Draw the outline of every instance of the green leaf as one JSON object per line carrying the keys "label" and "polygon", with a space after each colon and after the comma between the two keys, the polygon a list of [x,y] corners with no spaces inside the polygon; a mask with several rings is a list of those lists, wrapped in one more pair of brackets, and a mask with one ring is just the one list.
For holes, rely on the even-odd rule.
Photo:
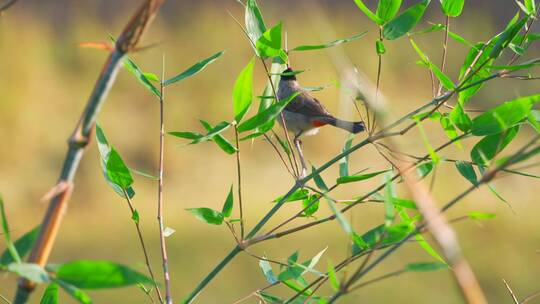
{"label": "green leaf", "polygon": [[354,0],[354,1],[361,11],[370,19],[377,24],[381,25],[382,24],[385,22],[375,14],[364,4],[362,0]]}
{"label": "green leaf", "polygon": [[430,0],[423,0],[423,1],[406,9],[406,10],[395,18],[390,21],[383,26],[383,37],[389,40],[394,40],[404,35],[414,28],[423,16],[426,9],[430,2]]}
{"label": "green leaf", "polygon": [[430,143],[426,133],[423,127],[423,126],[419,120],[416,120],[417,125],[422,138],[425,146],[430,156],[432,163],[436,165],[440,160],[440,158]]}
{"label": "green leaf", "polygon": [[393,173],[391,172],[387,172],[384,177],[385,184],[384,193],[385,218],[385,224],[387,227],[392,225],[392,223],[395,217],[395,212],[394,205],[392,202],[392,198],[395,196],[394,192],[395,192],[393,183],[392,179]]}
{"label": "green leaf", "polygon": [[106,164],[106,170],[107,176],[109,181],[119,186],[120,188],[125,189],[129,188],[133,183],[133,179],[129,169],[124,162],[118,153],[114,148],[111,148]]}
{"label": "green leaf", "polygon": [[97,123],[96,125],[96,136],[101,162],[100,161],[103,173],[107,182],[116,193],[122,197],[125,197],[124,190],[127,192],[129,197],[133,197],[135,193],[131,186],[133,179],[129,170],[119,155],[112,146],[110,146],[102,129]]}
{"label": "green leaf", "polygon": [[[352,255],[354,256],[364,251],[362,250],[373,248],[377,243],[379,246],[383,246],[401,241],[410,233],[413,231],[414,227],[406,223],[401,223],[388,227],[383,224],[371,229],[360,237],[367,244],[364,248],[353,243],[352,251]],[[384,237],[381,241],[381,239],[384,235]]]}
{"label": "green leaf", "polygon": [[302,207],[305,209],[301,216],[304,217],[309,217],[316,213],[317,210],[318,212],[320,200],[320,195],[316,194],[315,195],[311,195],[310,197],[303,200],[302,203]]}
{"label": "green leaf", "polygon": [[498,70],[506,70],[513,71],[529,69],[536,66],[540,65],[540,58],[534,58],[534,59],[526,61],[520,64],[514,65],[492,65],[490,68]]}
{"label": "green leaf", "polygon": [[362,32],[362,33],[346,38],[342,39],[338,39],[324,44],[312,45],[304,45],[298,46],[289,51],[303,51],[316,50],[329,48],[334,46],[353,41],[357,40],[364,37],[367,33],[368,32]]}
{"label": "green leaf", "polygon": [[331,286],[334,291],[338,291],[340,288],[340,283],[337,277],[335,268],[334,267],[331,262],[332,261],[328,261],[328,276],[330,283]]}
{"label": "green leaf", "polygon": [[519,131],[519,125],[512,128],[502,132],[503,133],[487,136],[485,137],[476,144],[473,148],[470,153],[472,161],[478,164],[483,165],[494,159],[496,155],[504,149],[515,137]]}
{"label": "green leaf", "polygon": [[384,23],[394,18],[397,13],[398,13],[402,3],[402,0],[379,0],[378,6],[377,9],[376,14],[383,22]]}
{"label": "green leaf", "polygon": [[380,56],[386,53],[386,49],[384,43],[382,41],[378,40],[376,42],[376,52],[378,56]]}
{"label": "green leaf", "polygon": [[454,125],[464,132],[468,132],[471,129],[472,125],[472,121],[470,117],[464,112],[463,107],[460,103],[457,103],[454,108],[450,113],[449,117],[453,124]]}
{"label": "green leaf", "polygon": [[524,0],[524,4],[527,9],[528,10],[530,15],[534,14],[536,11],[536,0]]}
{"label": "green leaf", "polygon": [[278,282],[278,280],[275,275],[270,264],[267,260],[261,260],[263,259],[259,260],[259,266],[261,269],[266,279],[270,284],[274,284]]}
{"label": "green leaf", "polygon": [[[14,246],[17,252],[22,259],[29,253],[33,246],[39,235],[40,230],[40,226],[38,226],[33,229],[25,234],[14,242]],[[0,257],[0,265],[7,265],[16,261],[12,256],[9,249],[6,249]]]}
{"label": "green leaf", "polygon": [[140,217],[138,212],[135,208],[132,213],[132,217],[131,217],[133,221],[137,224],[139,223]]}
{"label": "green leaf", "polygon": [[126,56],[123,61],[125,68],[132,74],[149,90],[156,96],[161,99],[161,94],[160,92],[151,82],[140,69],[130,58]]}
{"label": "green leaf", "polygon": [[13,260],[18,263],[21,263],[21,259],[17,250],[11,239],[10,231],[4,206],[3,198],[0,195],[0,210],[2,221],[2,230],[6,244],[7,250],[9,253],[12,259]]}
{"label": "green leaf", "polygon": [[496,214],[490,213],[474,212],[470,212],[466,215],[471,219],[473,220],[492,219],[496,217]]}
{"label": "green leaf", "polygon": [[242,70],[237,79],[234,86],[233,93],[233,105],[236,122],[240,122],[243,117],[249,109],[252,102],[253,94],[253,69],[255,61],[255,58],[252,58],[246,67]]}
{"label": "green leaf", "polygon": [[226,218],[230,217],[232,212],[234,200],[233,199],[233,186],[231,185],[230,189],[222,209],[221,213],[224,218]]}
{"label": "green leaf", "polygon": [[442,85],[448,90],[452,90],[456,88],[455,87],[453,81],[445,74],[441,71],[439,67],[432,63],[429,59],[421,50],[411,37],[410,41],[413,47],[419,55],[425,64],[433,73],[437,78]]}
{"label": "green leaf", "polygon": [[197,132],[189,132],[179,131],[175,131],[173,132],[168,132],[168,134],[173,136],[186,139],[197,140],[205,136]]}
{"label": "green leaf", "polygon": [[478,136],[497,134],[516,125],[523,120],[526,119],[534,104],[540,101],[540,94],[518,98],[504,103],[491,110],[484,113],[474,119],[472,125],[472,134]]}
{"label": "green leaf", "polygon": [[[345,156],[339,160],[339,176],[342,177],[349,176],[349,155]],[[352,147],[352,143],[354,139],[354,134],[350,134],[348,137],[342,150],[342,152],[346,152],[347,151]]]}
{"label": "green leaf", "polygon": [[94,289],[113,288],[134,285],[138,283],[145,283],[149,284],[153,281],[146,276],[126,266],[108,261],[79,260],[60,265],[56,272],[56,278],[62,281],[72,285],[78,288],[87,289]]}
{"label": "green leaf", "polygon": [[415,239],[422,248],[425,251],[431,256],[435,259],[442,263],[446,264],[445,260],[441,257],[441,256],[425,239],[421,234],[415,234]]}
{"label": "green leaf", "polygon": [[512,41],[516,37],[527,22],[529,18],[523,18],[518,21],[512,24],[512,21],[510,24],[498,37],[495,44],[494,44],[493,48],[489,54],[489,57],[495,59],[499,57],[502,52]]}
{"label": "green leaf", "polygon": [[[263,34],[267,30],[260,10],[257,4],[256,0],[247,0],[245,12],[245,20],[246,28],[248,36],[253,44],[255,44]],[[255,45],[253,45],[256,52],[257,52]]]}
{"label": "green leaf", "polygon": [[217,225],[221,225],[223,222],[224,217],[223,214],[218,211],[208,208],[189,208],[191,209],[186,209],[186,210],[194,215],[198,219],[209,224]]}
{"label": "green leaf", "polygon": [[[225,152],[230,155],[231,155],[237,152],[237,148],[230,143],[225,137],[220,134],[217,134],[213,136],[212,140]],[[207,131],[208,132],[212,131],[213,127],[206,121],[202,120],[200,120],[200,122]]]}
{"label": "green leaf", "polygon": [[280,22],[275,26],[265,31],[261,37],[256,41],[256,45],[257,51],[260,57],[264,59],[271,57],[277,57],[282,58],[283,62],[287,62],[287,55],[281,48],[281,39],[282,23]]}
{"label": "green leaf", "polygon": [[390,170],[382,170],[384,171],[380,171],[371,173],[348,176],[339,177],[336,182],[339,184],[342,184],[354,182],[366,180],[384,173],[388,172]]}
{"label": "green leaf", "polygon": [[264,300],[270,304],[283,304],[285,301],[282,299],[276,296],[274,296],[265,292],[262,292],[262,291],[258,293]]}
{"label": "green leaf", "polygon": [[[490,76],[490,66],[493,61],[494,60],[489,58],[490,48],[491,50],[493,46],[480,43],[472,47],[471,48],[460,70],[460,74],[459,78],[462,86],[466,86],[475,83],[480,80]],[[481,89],[485,83],[480,83],[468,88],[460,91],[458,100],[462,106]],[[476,71],[471,77],[467,76]],[[465,73],[469,70],[468,74]],[[469,79],[466,82],[465,79]]]}
{"label": "green leaf", "polygon": [[317,170],[313,165],[312,168],[313,179],[316,185],[320,190],[324,192],[328,192],[329,190],[328,186],[326,184],[322,178],[318,172],[317,174]]}
{"label": "green leaf", "polygon": [[84,292],[76,287],[60,280],[53,280],[67,293],[82,304],[91,304],[92,302],[91,298]]}
{"label": "green leaf", "polygon": [[448,265],[444,263],[430,262],[432,263],[429,262],[425,263],[412,263],[407,265],[406,268],[407,271],[418,272],[434,271],[448,268]]}
{"label": "green leaf", "polygon": [[[298,189],[289,196],[284,202],[290,202],[302,200],[307,199],[309,196],[309,190],[302,188],[300,189]],[[280,196],[272,201],[276,203],[279,202],[282,200],[283,200],[284,196]]]}
{"label": "green leaf", "polygon": [[455,17],[459,16],[462,12],[464,5],[464,0],[440,0],[441,2],[442,10],[444,14],[451,17]]}
{"label": "green leaf", "polygon": [[[453,140],[457,138],[458,137],[458,133],[455,125],[447,113],[446,113],[440,117],[440,123],[444,131],[448,137],[449,139]],[[461,142],[458,140],[454,142],[458,148],[462,148]]]}
{"label": "green leaf", "polygon": [[155,74],[150,72],[144,72],[143,74],[148,80],[156,82],[160,82],[160,81],[159,77]]}
{"label": "green leaf", "polygon": [[45,290],[43,295],[40,301],[40,304],[57,304],[58,302],[58,285],[54,283],[50,283]]}
{"label": "green leaf", "polygon": [[403,199],[395,197],[391,197],[393,198],[390,198],[390,202],[395,206],[398,206],[410,209],[412,209],[416,210],[417,208],[416,204],[415,202],[411,200]]}
{"label": "green leaf", "polygon": [[[206,141],[213,140],[221,133],[228,129],[231,125],[231,123],[224,121],[222,121],[214,126],[211,130],[209,130],[207,134],[202,137],[193,140],[190,144],[195,144]],[[201,121],[201,122],[205,128],[210,125],[208,123],[202,120]]]}
{"label": "green leaf", "polygon": [[470,182],[474,185],[478,184],[477,176],[475,171],[471,163],[463,161],[458,161],[454,164],[462,176],[464,177]]}
{"label": "green leaf", "polygon": [[266,124],[267,123],[274,120],[278,116],[288,103],[292,101],[300,92],[295,92],[294,94],[283,100],[279,102],[272,105],[266,109],[240,124],[237,129],[240,132],[244,132],[252,130]]}
{"label": "green leaf", "polygon": [[38,283],[48,283],[50,280],[48,275],[46,271],[42,267],[37,264],[31,263],[22,263],[12,263],[7,266],[7,271],[15,273],[22,277],[23,277],[33,282]]}
{"label": "green leaf", "polygon": [[167,86],[168,85],[175,83],[184,79],[195,75],[201,71],[207,66],[217,59],[218,58],[225,53],[225,51],[221,51],[209,57],[198,62],[179,74],[175,76],[164,81],[163,85]]}
{"label": "green leaf", "polygon": [[416,170],[419,177],[421,179],[425,178],[433,169],[434,167],[434,165],[432,161],[428,161],[417,166]]}

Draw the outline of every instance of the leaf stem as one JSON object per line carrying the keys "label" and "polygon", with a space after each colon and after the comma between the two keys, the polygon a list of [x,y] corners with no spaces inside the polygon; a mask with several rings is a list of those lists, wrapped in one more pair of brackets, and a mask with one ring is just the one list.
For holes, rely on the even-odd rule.
{"label": "leaf stem", "polygon": [[[154,287],[160,303],[163,303],[163,298],[152,269],[150,262],[149,256],[144,240],[140,226],[139,220],[134,220],[134,224],[135,224],[139,240],[144,256],[146,265],[151,278],[154,284]],[[126,189],[123,189],[123,193],[132,215],[136,212],[128,193],[127,193]]]}
{"label": "leaf stem", "polygon": [[164,121],[164,104],[165,98],[164,93],[164,86],[165,60],[165,56],[163,56],[163,60],[162,75],[160,83],[160,98],[159,102],[160,106],[160,122],[159,145],[159,157],[158,190],[158,203],[157,218],[159,225],[159,230],[161,253],[165,285],[166,295],[166,304],[172,304],[170,277],[168,261],[168,257],[164,232],[165,226],[163,216],[163,186],[164,164],[164,138],[165,134]]}
{"label": "leaf stem", "polygon": [[243,242],[244,238],[245,231],[244,224],[243,208],[242,199],[242,188],[241,169],[240,154],[239,139],[239,135],[236,124],[234,126],[235,133],[236,149],[237,147],[236,154],[236,158],[238,186],[238,195],[239,211],[240,215],[241,239]]}

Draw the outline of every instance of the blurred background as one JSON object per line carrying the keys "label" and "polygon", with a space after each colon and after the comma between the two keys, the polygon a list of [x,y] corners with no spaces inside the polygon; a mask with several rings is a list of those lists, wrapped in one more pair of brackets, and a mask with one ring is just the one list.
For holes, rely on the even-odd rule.
{"label": "blurred background", "polygon": [[[13,236],[17,238],[40,223],[47,206],[40,198],[55,184],[64,156],[66,141],[77,121],[107,55],[104,51],[77,47],[80,42],[107,42],[109,33],[117,36],[140,1],[49,1],[23,0],[0,17],[0,191],[5,201]],[[145,71],[160,72],[162,54],[166,56],[166,74],[170,76],[224,48],[227,53],[200,74],[171,87],[167,90],[166,131],[202,131],[197,119],[206,119],[214,123],[232,118],[232,88],[236,77],[253,55],[250,46],[228,12],[243,21],[243,9],[235,0],[167,1],[141,45],[159,44],[132,56]],[[447,214],[449,219],[474,211],[497,213],[497,218],[481,222],[465,221],[455,225],[464,253],[474,269],[490,303],[512,302],[502,282],[506,278],[520,299],[540,289],[540,234],[538,180],[517,176],[503,176],[493,184],[510,205],[500,201],[484,186],[466,198]],[[234,247],[234,240],[225,226],[211,226],[198,221],[183,209],[193,207],[221,208],[230,185],[236,181],[234,157],[225,154],[211,142],[185,147],[185,141],[167,136],[165,160],[165,187],[166,225],[177,231],[168,240],[174,298],[178,302]],[[296,69],[308,70],[298,77],[304,86],[330,85],[322,91],[314,93],[333,113],[343,118],[359,118],[349,100],[340,98],[338,83],[341,74],[339,58],[348,58],[374,82],[377,62],[374,44],[378,31],[350,0],[259,0],[267,26],[282,21],[287,32],[289,48],[302,44],[316,44],[368,31],[367,37],[333,49],[291,54],[291,62]],[[85,155],[75,181],[75,189],[50,261],[56,263],[79,259],[106,259],[132,266],[145,273],[144,261],[127,204],[111,190],[103,179],[96,147],[92,144]],[[157,101],[124,69],[120,74],[99,117],[103,129],[131,168],[156,174],[158,157],[159,110]],[[271,201],[288,190],[293,182],[277,157],[264,141],[242,142],[244,202],[248,230],[272,207]],[[415,64],[418,59],[407,38],[386,43],[387,53],[383,59],[381,88],[393,117],[398,117],[431,99],[430,79],[425,69]],[[369,286],[343,299],[342,303],[461,303],[461,297],[449,270],[429,273],[410,273]],[[256,254],[283,261],[298,248],[302,261],[329,247],[318,268],[325,270],[328,258],[335,264],[347,255],[347,240],[338,223],[330,222],[290,236],[260,244],[250,249]],[[231,303],[266,285],[257,260],[241,254],[218,276],[198,298],[198,303]],[[473,42],[485,41],[501,30],[518,9],[513,1],[468,0],[463,15],[451,23],[451,29]],[[161,279],[156,203],[157,184],[153,181],[136,176],[134,202],[140,214],[143,232],[150,248],[155,271]],[[519,96],[537,92],[538,83],[496,79],[489,83],[471,102],[471,108],[482,108]],[[316,137],[304,138],[305,157],[317,167],[341,151],[347,135],[333,128],[326,128]],[[433,192],[441,205],[470,185],[449,162],[438,166]],[[372,277],[398,269],[411,262],[433,261],[418,245],[409,244],[372,273]],[[146,303],[148,298],[135,287],[89,292],[95,303]],[[384,208],[379,205],[361,205],[352,212],[355,229],[362,233],[384,221]],[[387,169],[388,165],[371,146],[351,155],[351,171]],[[417,42],[436,64],[440,62],[443,32],[418,36]],[[468,50],[462,45],[450,40],[447,72],[455,80]],[[336,191],[334,197],[344,199],[361,195],[382,181],[377,178],[366,182],[347,185]],[[405,152],[423,156],[426,149],[416,128],[400,140]],[[468,152],[477,139],[463,141],[464,148],[450,147],[441,156],[469,160]],[[436,147],[447,140],[439,125],[427,121],[425,126],[432,145]],[[444,23],[437,0],[433,2],[419,29],[430,25],[426,22]],[[300,209],[300,203],[290,203],[267,225],[267,230]],[[14,295],[15,277],[1,274],[0,294],[10,298]],[[255,92],[259,95],[265,84],[262,65],[256,64]],[[329,184],[338,176],[338,167],[332,167],[323,176]],[[532,133],[524,127],[518,140],[524,142]],[[276,286],[273,294],[288,295],[288,290]],[[322,203],[318,216],[329,214],[326,204]],[[408,198],[409,194],[398,184],[399,197]],[[538,56],[538,47],[532,46],[529,58]],[[40,286],[32,299],[37,304],[42,291]],[[62,303],[73,303],[71,299],[62,293]],[[538,167],[526,171],[538,175]],[[331,290],[325,287],[320,293],[330,294]],[[253,297],[244,303],[258,303]],[[296,224],[313,220],[301,218]],[[366,136],[360,133],[356,142]]]}

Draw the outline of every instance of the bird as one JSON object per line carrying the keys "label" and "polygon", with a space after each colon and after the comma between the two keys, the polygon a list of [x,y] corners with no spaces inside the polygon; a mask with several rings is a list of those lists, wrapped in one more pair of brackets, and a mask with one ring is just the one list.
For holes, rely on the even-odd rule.
{"label": "bird", "polygon": [[[291,100],[286,106],[282,112],[286,127],[286,129],[294,134],[294,142],[299,154],[302,163],[303,171],[302,175],[305,176],[306,167],[301,148],[302,143],[299,137],[314,135],[318,133],[320,127],[330,125],[347,131],[354,134],[360,133],[365,130],[365,124],[361,121],[354,122],[342,120],[335,117],[327,110],[321,102],[309,94],[310,93],[301,87],[291,67],[289,65],[281,74],[277,95],[279,100],[284,100],[297,93],[298,95]],[[283,121],[278,117],[278,121],[283,127]]]}

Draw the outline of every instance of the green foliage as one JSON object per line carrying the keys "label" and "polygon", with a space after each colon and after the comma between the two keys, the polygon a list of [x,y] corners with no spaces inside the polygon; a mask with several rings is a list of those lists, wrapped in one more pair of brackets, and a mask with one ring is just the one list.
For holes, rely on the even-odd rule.
{"label": "green foliage", "polygon": [[402,3],[402,0],[379,0],[379,1],[376,13],[377,17],[379,17],[383,24],[390,20],[392,20],[399,11],[400,8]]}
{"label": "green foliage", "polygon": [[422,179],[424,178],[431,173],[434,167],[434,165],[432,161],[427,161],[429,162],[420,163],[422,164],[417,165],[416,169],[417,175],[418,173],[420,179]]}
{"label": "green foliage", "polygon": [[492,219],[496,217],[496,214],[489,213],[475,212],[470,212],[466,215],[471,219],[473,220]]}
{"label": "green foliage", "polygon": [[[20,238],[14,242],[14,246],[15,250],[22,259],[29,253],[38,237],[39,235],[40,229],[39,225],[33,229],[25,234]],[[8,249],[6,249],[0,257],[0,265],[7,265],[14,262],[18,262],[13,258],[8,245]]]}
{"label": "green foliage", "polygon": [[80,303],[83,304],[91,304],[92,302],[91,298],[83,291],[76,287],[64,281],[55,279],[54,282],[58,284],[63,290]]}
{"label": "green foliage", "polygon": [[12,259],[13,260],[18,263],[21,263],[21,259],[19,254],[14,244],[11,239],[10,231],[6,213],[4,205],[3,199],[0,195],[0,213],[2,221],[2,230],[4,237],[7,249]]}
{"label": "green foliage", "polygon": [[485,137],[476,144],[473,148],[470,153],[472,161],[478,164],[484,165],[487,164],[511,142],[515,137],[519,131],[519,126],[515,126],[498,134],[490,135]]}
{"label": "green foliage", "polygon": [[354,1],[360,10],[370,19],[377,24],[383,24],[384,21],[370,10],[363,2],[362,0],[354,0]]}
{"label": "green foliage", "polygon": [[226,52],[225,51],[221,51],[209,57],[198,62],[179,74],[164,81],[162,84],[166,86],[177,82],[189,77],[193,76],[201,71],[207,66],[213,62]]}
{"label": "green foliage", "polygon": [[408,8],[402,13],[387,23],[383,27],[383,37],[389,40],[394,40],[406,34],[413,29],[416,25],[421,19],[426,9],[430,2],[430,0],[423,0],[423,1],[412,6]]}
{"label": "green foliage", "polygon": [[[339,160],[339,176],[342,177],[349,176],[349,155],[345,156]],[[350,134],[348,137],[342,150],[342,152],[345,152],[349,150],[352,146],[352,145],[354,138],[354,134]]]}
{"label": "green foliage", "polygon": [[79,288],[86,289],[94,289],[113,288],[134,285],[138,283],[151,284],[152,280],[146,276],[126,266],[108,261],[80,260],[62,264],[58,267],[55,272],[57,279]]}
{"label": "green foliage", "polygon": [[344,176],[337,178],[337,182],[338,184],[342,184],[360,181],[366,180],[374,177],[387,172],[390,170],[382,170],[384,171],[379,171],[371,173],[354,175],[352,176]]}
{"label": "green foliage", "polygon": [[277,282],[278,282],[278,280],[274,273],[270,264],[267,260],[261,260],[263,259],[259,260],[259,266],[268,282],[268,283],[273,284]]}
{"label": "green foliage", "polygon": [[463,161],[458,161],[454,164],[462,176],[464,177],[470,182],[474,185],[477,185],[478,182],[476,173],[471,163]]}
{"label": "green foliage", "polygon": [[144,73],[143,73],[139,67],[129,58],[126,56],[124,59],[124,65],[127,70],[136,77],[143,86],[147,88],[150,92],[156,96],[156,97],[161,98],[161,94],[160,92],[151,82],[145,75],[148,75]]}
{"label": "green foliage", "polygon": [[417,272],[436,271],[436,270],[447,269],[448,265],[444,263],[430,262],[432,263],[427,262],[429,263],[412,263],[407,265],[405,269],[408,271]]}
{"label": "green foliage", "polygon": [[304,45],[298,46],[290,50],[291,52],[294,51],[304,51],[315,50],[324,49],[339,45],[345,43],[354,41],[364,37],[367,33],[368,32],[363,32],[361,33],[347,38],[339,39],[324,44],[312,45]]}
{"label": "green foliage", "polygon": [[[257,4],[256,0],[247,0],[245,11],[245,21],[247,33],[252,43],[255,44],[263,34],[267,30],[260,10]],[[258,51],[255,45],[252,45],[257,53]]]}
{"label": "green foliage", "polygon": [[451,90],[455,89],[455,87],[453,82],[439,67],[432,63],[429,59],[421,50],[417,45],[411,37],[410,41],[413,47],[419,55],[421,58],[423,65],[424,65],[430,69],[437,78],[439,81],[447,90]]}
{"label": "green foliage", "polygon": [[135,193],[131,186],[134,182],[129,169],[115,149],[111,146],[110,146],[102,129],[97,123],[96,126],[96,135],[103,173],[107,182],[116,193],[122,197],[125,197],[126,192],[130,198],[133,197]]}
{"label": "green foliage", "polygon": [[57,304],[58,302],[58,285],[54,283],[50,283],[45,290],[43,295],[40,301],[40,304]]}
{"label": "green foliage", "polygon": [[230,189],[224,204],[221,212],[224,218],[226,218],[230,217],[232,213],[234,200],[233,195],[233,186],[231,185]]}
{"label": "green foliage", "polygon": [[[231,155],[237,152],[237,148],[232,145],[224,136],[218,133],[211,138],[212,142],[213,141],[225,152],[230,155]],[[204,120],[200,120],[200,122],[206,130],[208,132],[212,131],[214,127],[211,126],[208,122]],[[199,137],[195,138],[190,138],[192,139],[196,139],[204,137],[201,134]]]}
{"label": "green foliage", "polygon": [[384,43],[382,41],[378,40],[376,42],[376,51],[377,55],[381,56],[382,55],[386,53],[386,49]]}
{"label": "green foliage", "polygon": [[260,127],[272,121],[280,114],[287,104],[293,100],[300,92],[297,92],[285,99],[280,101],[277,103],[273,104],[266,109],[259,113],[240,124],[237,128],[239,132],[244,132],[252,130]]}
{"label": "green foliage", "polygon": [[527,116],[531,110],[533,105],[540,101],[540,94],[534,95],[525,97],[521,97],[504,103],[486,112],[475,118],[472,122],[472,134],[479,136],[492,135],[500,133],[515,126],[523,120],[527,118]]}
{"label": "green foliage", "polygon": [[443,13],[448,16],[452,17],[456,17],[460,15],[461,15],[464,6],[465,0],[440,0]]}
{"label": "green foliage", "polygon": [[336,270],[331,262],[332,261],[328,261],[328,272],[327,270],[329,281],[331,286],[334,291],[338,291],[340,287],[340,282],[337,277],[336,272]]}
{"label": "green foliage", "polygon": [[276,57],[280,58],[283,62],[287,62],[288,58],[287,54],[282,50],[281,45],[281,40],[282,22],[264,32],[262,36],[256,41],[256,46],[257,52],[260,57],[264,59],[271,57]]}
{"label": "green foliage", "polygon": [[[304,188],[300,188],[302,189],[298,189],[295,191],[284,200],[284,202],[290,202],[302,200],[309,198],[309,190]],[[272,201],[276,203],[281,201],[286,197],[284,196],[280,196],[275,199]]]}
{"label": "green foliage", "polygon": [[233,91],[233,104],[235,119],[239,123],[248,110],[252,102],[253,90],[253,69],[255,61],[255,58],[252,58],[246,67],[242,70],[235,83]]}
{"label": "green foliage", "polygon": [[203,207],[201,208],[192,208],[186,209],[187,211],[191,213],[198,219],[209,224],[217,225],[221,225],[223,222],[224,218],[222,213],[218,211],[208,208]]}

